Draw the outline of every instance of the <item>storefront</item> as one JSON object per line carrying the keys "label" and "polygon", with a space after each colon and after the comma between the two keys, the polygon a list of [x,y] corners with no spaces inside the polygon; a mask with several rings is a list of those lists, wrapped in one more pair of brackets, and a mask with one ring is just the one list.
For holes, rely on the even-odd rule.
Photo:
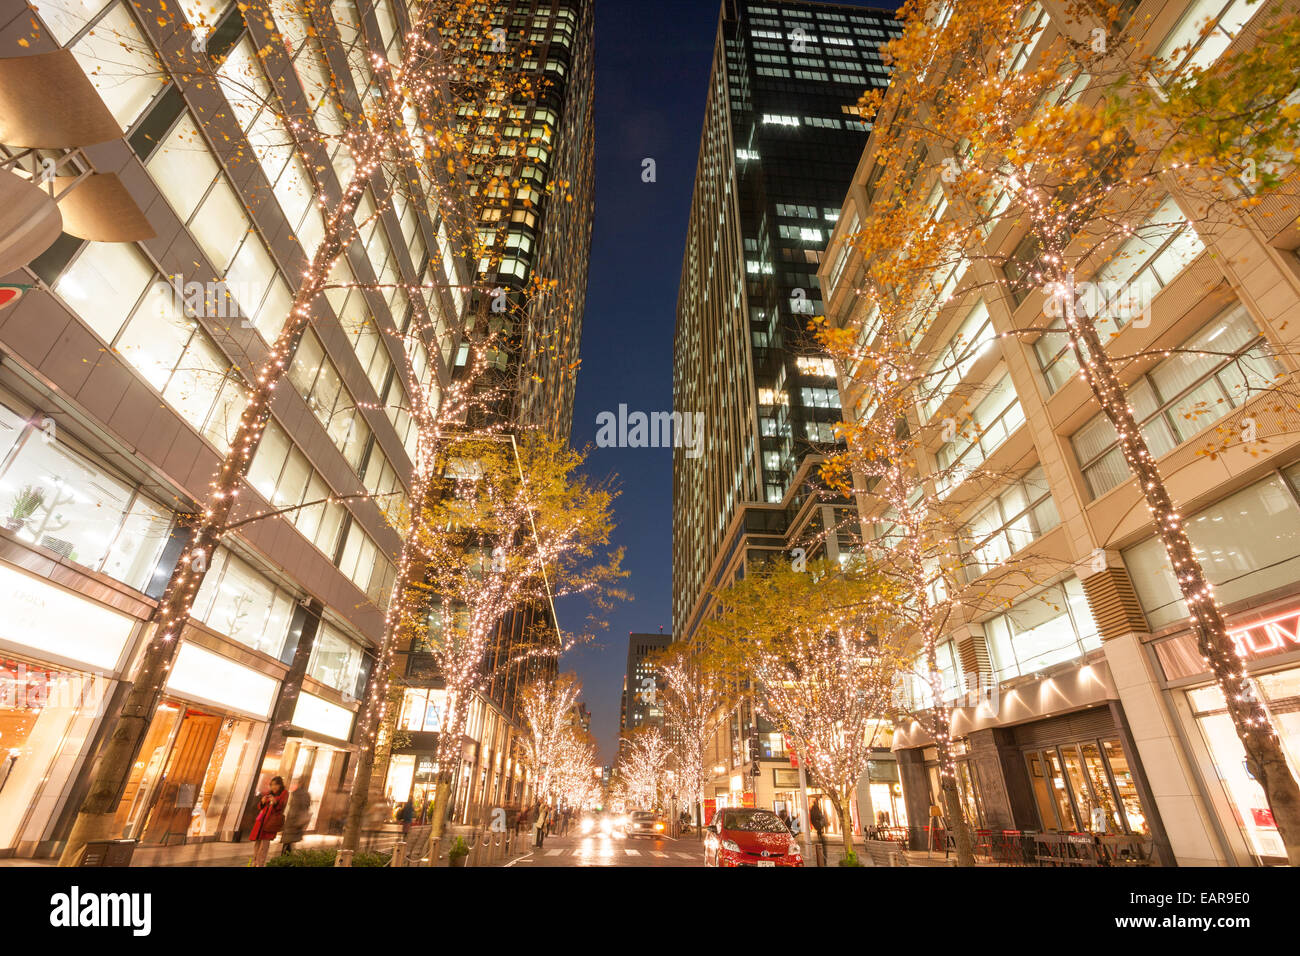
{"label": "storefront", "polygon": [[[952,728],[959,797],[965,819],[975,830],[990,834],[1002,830],[1139,836],[1162,864],[1174,863],[1106,664],[1099,660],[1058,668],[1048,676],[1003,689],[978,706],[953,707]],[[896,730],[895,747],[914,847],[941,846],[939,835],[949,829],[941,793],[938,754],[920,720]]]}
{"label": "storefront", "polygon": [[[76,778],[112,698],[139,631],[139,619],[0,562],[0,694],[0,855],[31,855],[50,851],[58,835],[55,830],[76,783]],[[149,606],[120,594],[123,604],[137,605],[136,612],[143,617]],[[96,589],[107,595],[114,593],[102,584]]]}
{"label": "storefront", "polygon": [[231,659],[212,647],[196,643],[194,634],[180,644],[165,686],[165,696],[155,712],[119,804],[116,821],[117,833],[145,845],[167,845],[205,839],[232,839],[249,793],[255,784],[267,722],[279,688],[278,679],[247,663]]}
{"label": "storefront", "polygon": [[[1239,864],[1284,865],[1287,857],[1262,788],[1249,772],[1244,751],[1218,686],[1209,679],[1191,631],[1157,639],[1150,644],[1163,673],[1169,702],[1181,719],[1190,752],[1197,761],[1206,796],[1217,814],[1230,850]],[[1257,693],[1267,709],[1294,774],[1300,778],[1300,601],[1293,597],[1229,619],[1229,633],[1246,663]]]}

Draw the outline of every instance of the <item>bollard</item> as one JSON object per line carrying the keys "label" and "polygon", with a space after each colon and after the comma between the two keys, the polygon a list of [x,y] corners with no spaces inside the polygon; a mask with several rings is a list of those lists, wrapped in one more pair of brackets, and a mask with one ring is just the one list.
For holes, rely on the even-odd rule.
{"label": "bollard", "polygon": [[353,850],[341,849],[337,853],[334,865],[337,867],[351,867]]}
{"label": "bollard", "polygon": [[399,840],[394,847],[392,856],[389,865],[393,867],[400,867],[405,865],[407,843],[403,840]]}

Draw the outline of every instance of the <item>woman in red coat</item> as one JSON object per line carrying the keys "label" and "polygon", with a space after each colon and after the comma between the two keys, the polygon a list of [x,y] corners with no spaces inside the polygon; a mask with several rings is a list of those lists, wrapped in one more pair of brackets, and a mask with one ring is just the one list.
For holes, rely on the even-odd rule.
{"label": "woman in red coat", "polygon": [[260,809],[250,834],[250,838],[254,843],[252,866],[260,867],[265,865],[270,843],[278,834],[284,823],[284,813],[288,797],[282,777],[276,776],[271,779],[268,792],[260,797]]}

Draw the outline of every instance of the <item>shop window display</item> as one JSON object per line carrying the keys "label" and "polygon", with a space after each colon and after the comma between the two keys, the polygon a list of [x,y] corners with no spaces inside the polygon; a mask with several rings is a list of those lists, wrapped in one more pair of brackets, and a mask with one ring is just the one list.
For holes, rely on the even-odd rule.
{"label": "shop window display", "polygon": [[1027,768],[1042,828],[1048,831],[1105,834],[1127,834],[1148,835],[1150,831],[1127,759],[1118,740],[1102,739],[1036,749],[1026,753]]}
{"label": "shop window display", "polygon": [[[1244,751],[1226,707],[1222,693],[1216,685],[1189,691],[1187,696],[1199,728],[1212,757],[1215,771],[1232,806],[1235,818],[1253,854],[1270,863],[1285,861],[1286,853],[1263,791],[1248,768]],[[1255,677],[1255,684],[1270,713],[1293,774],[1300,777],[1300,667]]]}
{"label": "shop window display", "polygon": [[108,682],[89,674],[54,670],[35,663],[0,656],[0,848],[12,846],[20,837],[24,824],[57,758],[70,747],[77,747],[89,729],[87,725],[99,712]]}

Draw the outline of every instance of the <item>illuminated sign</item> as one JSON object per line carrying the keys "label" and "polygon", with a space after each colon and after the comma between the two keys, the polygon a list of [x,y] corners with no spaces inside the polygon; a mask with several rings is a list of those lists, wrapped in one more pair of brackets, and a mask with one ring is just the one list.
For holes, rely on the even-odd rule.
{"label": "illuminated sign", "polygon": [[1257,657],[1294,649],[1300,649],[1300,607],[1277,617],[1252,623],[1243,627],[1229,629],[1228,633],[1236,646],[1238,655],[1242,657]]}

